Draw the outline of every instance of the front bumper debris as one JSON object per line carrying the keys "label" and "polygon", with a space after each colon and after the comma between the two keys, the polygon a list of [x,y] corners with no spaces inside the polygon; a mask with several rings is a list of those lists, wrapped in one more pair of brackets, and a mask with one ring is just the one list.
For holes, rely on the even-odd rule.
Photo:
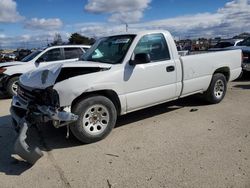
{"label": "front bumper debris", "polygon": [[30,105],[28,102],[24,101],[17,96],[13,96],[12,105],[10,111],[13,120],[13,124],[16,130],[20,131],[17,139],[15,143],[14,148],[15,153],[28,162],[28,163],[33,164],[43,156],[42,151],[37,147],[31,147],[32,143],[27,143],[30,141],[27,137],[30,135],[26,133],[30,130],[31,126],[38,125],[44,125],[49,122],[50,122],[57,128],[68,125],[78,119],[78,116],[68,111],[60,110],[56,110],[53,108],[48,106]]}
{"label": "front bumper debris", "polygon": [[42,151],[37,147],[33,148],[28,145],[25,140],[26,140],[27,136],[27,132],[30,125],[24,120],[22,124],[22,127],[19,135],[15,143],[14,148],[14,152],[29,163],[31,164],[35,164],[37,160],[39,160],[43,155]]}

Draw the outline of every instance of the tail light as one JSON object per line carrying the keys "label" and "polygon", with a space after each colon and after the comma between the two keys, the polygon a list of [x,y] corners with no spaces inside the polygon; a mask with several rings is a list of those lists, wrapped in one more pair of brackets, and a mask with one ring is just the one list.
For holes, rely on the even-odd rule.
{"label": "tail light", "polygon": [[0,74],[6,71],[6,68],[0,68]]}
{"label": "tail light", "polygon": [[250,60],[250,56],[249,58],[250,55],[242,53],[242,62],[246,62]]}

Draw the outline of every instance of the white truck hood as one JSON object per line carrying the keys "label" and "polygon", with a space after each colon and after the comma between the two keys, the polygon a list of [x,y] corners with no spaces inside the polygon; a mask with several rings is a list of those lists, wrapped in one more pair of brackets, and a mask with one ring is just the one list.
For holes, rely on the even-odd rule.
{"label": "white truck hood", "polygon": [[28,62],[14,61],[12,62],[10,62],[0,63],[0,67],[7,67],[11,66],[20,65],[27,63]]}
{"label": "white truck hood", "polygon": [[32,89],[44,89],[46,88],[54,85],[60,73],[63,68],[87,68],[93,68],[106,69],[110,69],[112,65],[108,64],[93,62],[81,61],[77,61],[79,62],[66,63],[62,63],[54,64],[43,67],[36,70],[30,71],[22,75],[19,80],[21,84],[22,85]]}

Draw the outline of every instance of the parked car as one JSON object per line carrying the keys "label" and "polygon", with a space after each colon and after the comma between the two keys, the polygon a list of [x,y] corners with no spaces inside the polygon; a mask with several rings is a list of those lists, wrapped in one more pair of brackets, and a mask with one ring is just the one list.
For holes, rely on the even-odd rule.
{"label": "parked car", "polygon": [[250,46],[250,37],[246,38],[247,39],[240,41],[239,44],[238,42],[236,46]]}
{"label": "parked car", "polygon": [[1,52],[0,57],[0,62],[1,64],[4,60],[5,54],[2,54]]}
{"label": "parked car", "polygon": [[209,49],[207,50],[212,51],[216,51],[220,50],[224,48],[235,46],[237,46],[241,41],[242,43],[243,39],[232,39],[230,40],[226,40],[218,42],[216,45]]}
{"label": "parked car", "polygon": [[27,49],[20,49],[16,51],[14,51],[14,53],[16,56],[16,60],[19,61],[20,61],[25,57],[32,53],[32,51]]}
{"label": "parked car", "polygon": [[221,49],[217,49],[217,51],[235,50],[240,50],[238,49],[242,50],[242,54],[243,58],[242,65],[243,72],[249,72],[250,70],[250,37],[244,40],[239,42],[236,46],[233,46]]}
{"label": "parked car", "polygon": [[35,51],[24,58],[20,61],[11,62],[5,63],[1,63],[0,66],[0,87],[3,92],[7,92],[8,95],[11,96],[15,95],[17,91],[17,83],[20,76],[21,75],[26,72],[32,70],[54,63],[66,62],[77,61],[86,51],[86,50],[90,48],[90,46],[86,45],[66,45],[62,46],[55,46],[49,47],[43,50],[39,50]]}
{"label": "parked car", "polygon": [[144,31],[142,32],[105,37],[96,42],[90,50],[83,56],[83,61],[68,63],[60,63],[46,66],[25,74],[20,77],[18,95],[13,97],[11,111],[14,125],[21,131],[15,145],[15,152],[32,164],[43,155],[38,149],[31,151],[25,142],[27,128],[33,125],[45,125],[49,122],[57,128],[67,125],[75,137],[84,143],[92,143],[105,138],[111,131],[116,123],[117,116],[122,115],[138,110],[169,101],[195,94],[202,93],[207,101],[213,105],[222,101],[226,93],[227,87],[227,82],[234,80],[241,74],[241,50],[236,50],[179,57],[175,43],[170,33],[166,31]]}
{"label": "parked car", "polygon": [[16,59],[16,55],[14,53],[11,53],[6,55],[9,59],[11,59],[15,60]]}
{"label": "parked car", "polygon": [[243,53],[243,60],[242,67],[244,72],[249,72],[250,70],[250,37],[248,38],[247,38],[243,41],[237,44],[237,49],[241,49]]}

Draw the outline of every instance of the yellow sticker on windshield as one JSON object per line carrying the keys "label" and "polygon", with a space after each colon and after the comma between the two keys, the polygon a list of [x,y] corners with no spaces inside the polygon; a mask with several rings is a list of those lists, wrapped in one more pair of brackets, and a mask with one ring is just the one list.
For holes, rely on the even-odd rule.
{"label": "yellow sticker on windshield", "polygon": [[123,43],[127,43],[131,40],[128,38],[124,38],[122,39],[118,39],[113,43],[118,44]]}

